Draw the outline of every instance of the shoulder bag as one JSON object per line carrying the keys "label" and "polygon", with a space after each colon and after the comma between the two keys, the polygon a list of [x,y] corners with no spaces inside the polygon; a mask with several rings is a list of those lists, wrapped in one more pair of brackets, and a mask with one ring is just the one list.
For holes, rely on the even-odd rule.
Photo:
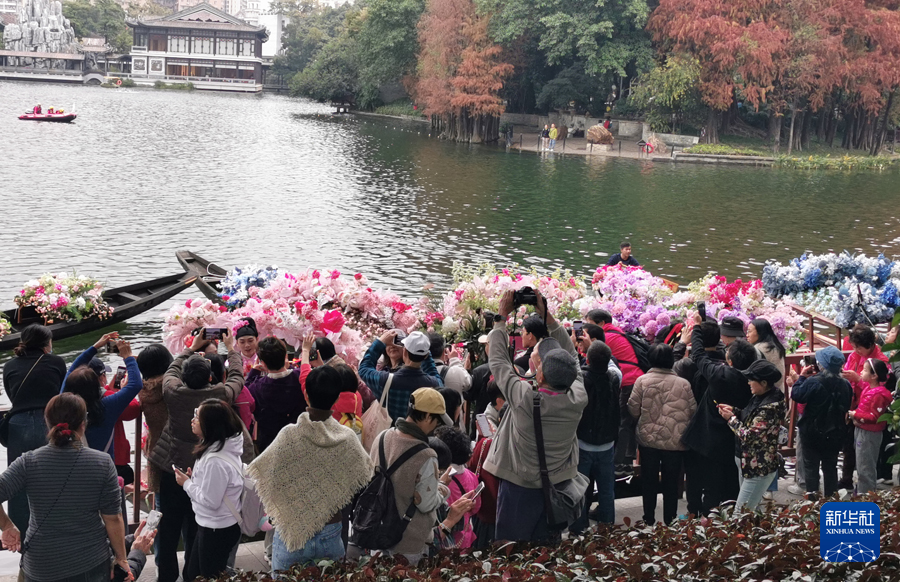
{"label": "shoulder bag", "polygon": [[589,483],[587,478],[579,472],[574,478],[559,483],[555,485],[551,484],[546,459],[542,427],[540,406],[541,402],[541,394],[536,391],[533,397],[533,413],[534,427],[540,470],[546,516],[550,528],[556,530],[564,529],[573,523],[582,514],[584,497]]}
{"label": "shoulder bag", "polygon": [[391,372],[388,377],[380,400],[373,402],[367,411],[362,415],[363,433],[362,443],[366,452],[370,452],[376,438],[380,434],[385,430],[391,427],[392,421],[387,409],[388,395],[394,376]]}
{"label": "shoulder bag", "polygon": [[[44,408],[42,407],[30,407],[17,410],[15,407],[15,403],[13,401],[11,409],[0,418],[0,445],[8,448],[9,428],[9,423],[12,416],[19,413]],[[37,361],[33,365],[19,386],[18,395],[30,375],[45,354],[41,354]]]}

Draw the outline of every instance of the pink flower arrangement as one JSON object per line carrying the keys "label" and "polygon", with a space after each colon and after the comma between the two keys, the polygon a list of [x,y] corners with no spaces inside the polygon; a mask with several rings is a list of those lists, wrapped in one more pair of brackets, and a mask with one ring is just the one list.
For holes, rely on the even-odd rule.
{"label": "pink flower arrangement", "polygon": [[27,281],[14,300],[19,307],[33,307],[48,325],[57,321],[80,321],[86,318],[96,317],[102,320],[108,318],[114,310],[102,300],[103,285],[97,280],[75,274],[61,273],[57,274],[44,274],[39,279]]}
{"label": "pink flower arrangement", "polygon": [[12,332],[12,326],[8,319],[0,312],[0,338],[4,337]]}

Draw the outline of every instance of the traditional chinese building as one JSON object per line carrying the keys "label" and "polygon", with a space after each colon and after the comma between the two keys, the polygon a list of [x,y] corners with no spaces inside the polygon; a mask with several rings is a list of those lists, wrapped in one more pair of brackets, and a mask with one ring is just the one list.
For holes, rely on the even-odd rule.
{"label": "traditional chinese building", "polygon": [[172,83],[192,83],[198,89],[252,92],[261,91],[263,82],[262,59],[262,45],[269,37],[264,27],[251,25],[204,2],[168,16],[131,19],[125,20],[134,31],[131,76],[137,84],[151,84],[157,81]]}

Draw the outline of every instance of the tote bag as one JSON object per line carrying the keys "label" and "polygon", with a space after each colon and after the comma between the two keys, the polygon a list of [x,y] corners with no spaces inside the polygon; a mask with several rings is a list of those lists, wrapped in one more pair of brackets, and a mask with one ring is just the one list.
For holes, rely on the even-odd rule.
{"label": "tote bag", "polygon": [[394,376],[391,372],[386,382],[383,393],[379,401],[373,402],[367,411],[362,415],[363,434],[362,444],[366,452],[370,452],[372,446],[377,436],[386,429],[390,428],[392,421],[386,407],[389,390]]}

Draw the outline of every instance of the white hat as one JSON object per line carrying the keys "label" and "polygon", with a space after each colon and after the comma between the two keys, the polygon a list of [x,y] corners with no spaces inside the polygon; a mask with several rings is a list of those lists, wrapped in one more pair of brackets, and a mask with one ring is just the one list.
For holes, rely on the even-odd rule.
{"label": "white hat", "polygon": [[410,354],[421,356],[425,356],[430,353],[430,340],[424,333],[417,331],[409,334],[406,338],[402,340],[402,344]]}

